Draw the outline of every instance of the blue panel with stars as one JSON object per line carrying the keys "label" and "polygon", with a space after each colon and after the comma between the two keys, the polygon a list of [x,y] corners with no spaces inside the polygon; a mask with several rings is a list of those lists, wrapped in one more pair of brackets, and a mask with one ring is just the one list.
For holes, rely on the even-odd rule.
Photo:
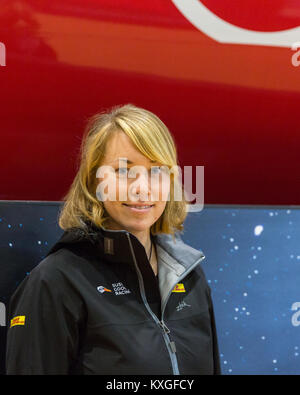
{"label": "blue panel with stars", "polygon": [[188,214],[182,239],[195,248],[201,249],[206,257],[202,265],[212,292],[219,343],[222,370],[222,374],[300,374],[300,368],[300,209],[285,207],[278,208],[254,207],[231,208],[227,206],[208,206],[202,211]]}
{"label": "blue panel with stars", "polygon": [[[201,249],[207,258],[201,263],[212,291],[218,336],[222,374],[228,375],[233,374],[300,374],[300,293],[299,289],[300,269],[300,207],[223,206],[207,205],[202,211],[188,214],[182,239],[195,248]],[[61,202],[14,202],[0,201],[0,245],[1,249],[0,270],[0,373],[4,372],[6,321],[5,312],[9,297],[23,279],[43,258],[50,248],[59,238],[63,232],[58,226],[57,218]]]}

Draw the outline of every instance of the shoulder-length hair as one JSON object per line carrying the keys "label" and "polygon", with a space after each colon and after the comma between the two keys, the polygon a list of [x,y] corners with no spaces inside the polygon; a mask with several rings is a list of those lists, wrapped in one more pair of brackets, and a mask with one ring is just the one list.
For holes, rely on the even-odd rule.
{"label": "shoulder-length hair", "polygon": [[[183,223],[187,215],[187,204],[178,171],[177,154],[175,143],[171,134],[166,125],[153,113],[145,109],[137,107],[131,104],[120,106],[115,106],[110,111],[97,113],[89,118],[84,131],[80,149],[79,168],[67,194],[63,198],[64,204],[60,210],[58,221],[60,228],[67,230],[74,228],[80,228],[85,232],[88,221],[97,227],[104,226],[109,216],[105,209],[102,201],[97,198],[96,194],[97,182],[96,173],[104,156],[107,142],[114,133],[122,131],[129,137],[137,149],[145,156],[151,160],[155,160],[171,169],[170,176],[170,193],[164,211],[158,220],[152,225],[150,230],[153,235],[160,233],[172,234],[174,239],[175,231],[183,231]],[[180,199],[174,199],[174,192],[179,191]]]}

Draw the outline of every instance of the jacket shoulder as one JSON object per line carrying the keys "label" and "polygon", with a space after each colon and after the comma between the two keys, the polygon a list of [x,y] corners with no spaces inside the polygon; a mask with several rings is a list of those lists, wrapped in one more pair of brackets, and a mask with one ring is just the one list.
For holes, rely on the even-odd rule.
{"label": "jacket shoulder", "polygon": [[198,275],[202,285],[208,293],[209,294],[211,293],[211,289],[207,280],[205,272],[201,264],[202,263],[198,264],[196,268],[195,269],[195,273]]}
{"label": "jacket shoulder", "polygon": [[33,279],[39,279],[48,282],[57,281],[72,276],[73,273],[79,270],[82,264],[86,264],[87,260],[77,255],[73,252],[66,248],[62,248],[47,256],[38,263],[31,271],[28,276]]}

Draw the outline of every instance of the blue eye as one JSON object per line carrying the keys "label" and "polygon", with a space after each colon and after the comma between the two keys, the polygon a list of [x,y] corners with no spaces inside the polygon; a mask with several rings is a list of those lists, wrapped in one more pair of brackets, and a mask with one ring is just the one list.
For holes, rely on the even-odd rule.
{"label": "blue eye", "polygon": [[151,169],[151,174],[154,173],[155,174],[159,174],[161,172],[161,168],[158,166],[153,166]]}
{"label": "blue eye", "polygon": [[127,175],[128,169],[126,168],[119,168],[115,170],[121,175]]}
{"label": "blue eye", "polygon": [[[159,167],[161,166],[152,166],[151,169],[151,175],[154,174],[161,174],[163,171],[164,170]],[[117,168],[115,171],[121,176],[127,176],[128,174],[128,168]]]}

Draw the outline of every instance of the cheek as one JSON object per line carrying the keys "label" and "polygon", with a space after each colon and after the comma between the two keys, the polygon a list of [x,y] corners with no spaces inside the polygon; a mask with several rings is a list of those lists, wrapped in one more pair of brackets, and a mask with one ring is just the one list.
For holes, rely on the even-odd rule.
{"label": "cheek", "polygon": [[167,176],[160,179],[159,182],[153,182],[151,190],[152,190],[152,192],[153,200],[156,201],[165,202],[169,200],[170,186],[170,180]]}
{"label": "cheek", "polygon": [[121,201],[127,201],[127,186],[125,182],[121,179],[119,179],[112,174],[108,174],[105,178],[98,178],[97,194],[100,196],[103,196],[103,202],[108,204],[113,203],[117,203]]}
{"label": "cheek", "polygon": [[160,202],[156,203],[154,208],[153,215],[155,221],[159,219],[163,213],[166,206],[166,203],[168,202]]}

